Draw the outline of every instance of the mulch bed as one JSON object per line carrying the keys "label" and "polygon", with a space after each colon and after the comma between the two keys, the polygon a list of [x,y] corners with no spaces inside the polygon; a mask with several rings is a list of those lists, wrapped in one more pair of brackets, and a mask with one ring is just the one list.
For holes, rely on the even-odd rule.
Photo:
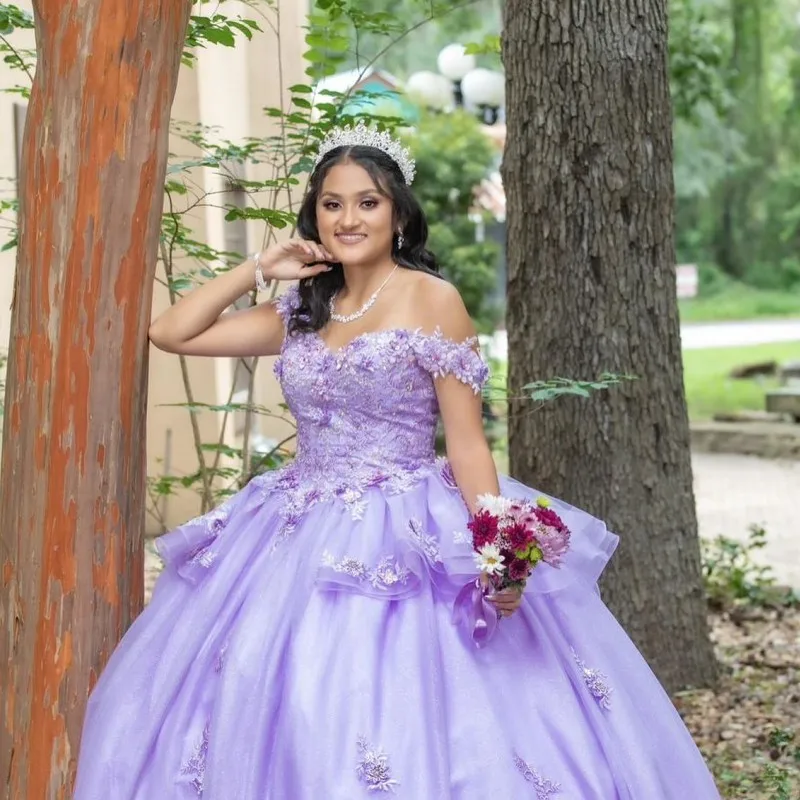
{"label": "mulch bed", "polygon": [[800,607],[763,607],[743,605],[713,612],[710,616],[711,632],[721,666],[721,676],[717,689],[682,693],[673,699],[713,771],[725,800],[800,800]]}

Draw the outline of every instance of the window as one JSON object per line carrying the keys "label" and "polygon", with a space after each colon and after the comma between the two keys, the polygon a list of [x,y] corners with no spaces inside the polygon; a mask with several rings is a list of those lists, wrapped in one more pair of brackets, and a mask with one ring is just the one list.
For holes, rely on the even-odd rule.
{"label": "window", "polygon": [[[225,222],[224,235],[224,248],[226,252],[239,256],[243,260],[248,252],[247,241],[247,225],[246,220],[239,218]],[[233,209],[244,210],[247,205],[247,192],[233,180],[228,180],[223,195],[223,202],[226,212]]]}
{"label": "window", "polygon": [[[232,359],[233,365],[233,384],[232,403],[237,404],[243,404],[248,402],[248,392],[251,374],[256,360],[249,357]],[[235,410],[232,415],[234,437],[239,438],[243,436],[245,428],[247,411],[242,410]]]}
{"label": "window", "polygon": [[15,151],[16,178],[19,182],[21,176],[23,140],[27,111],[27,105],[13,103],[13,110],[14,137]]}
{"label": "window", "polygon": [[[224,222],[224,249],[234,261],[244,260],[248,251],[247,228],[246,220],[239,218]],[[232,358],[233,386],[232,403],[243,404],[247,402],[250,377],[255,361],[251,358]],[[227,179],[222,199],[225,210],[236,209],[243,210],[247,204],[247,194],[244,188],[233,179]],[[234,411],[232,417],[234,437],[239,438],[244,434],[247,411]],[[249,307],[252,302],[250,295],[245,295],[235,301],[234,306],[237,310]]]}

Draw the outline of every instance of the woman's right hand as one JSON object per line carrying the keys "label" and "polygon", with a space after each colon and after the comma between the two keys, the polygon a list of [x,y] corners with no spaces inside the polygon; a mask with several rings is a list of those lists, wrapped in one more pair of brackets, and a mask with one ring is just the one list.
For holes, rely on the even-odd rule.
{"label": "woman's right hand", "polygon": [[330,270],[331,263],[335,263],[333,256],[320,244],[310,241],[297,238],[271,245],[268,249],[260,253],[259,264],[266,278],[281,281],[293,281],[312,277]]}

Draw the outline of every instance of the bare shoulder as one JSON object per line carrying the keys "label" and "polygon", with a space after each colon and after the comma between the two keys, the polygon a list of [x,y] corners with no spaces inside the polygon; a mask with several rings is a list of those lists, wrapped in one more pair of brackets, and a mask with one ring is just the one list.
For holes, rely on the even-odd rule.
{"label": "bare shoulder", "polygon": [[408,288],[411,313],[414,319],[413,327],[420,328],[429,334],[438,328],[448,338],[460,341],[475,336],[475,328],[457,288],[447,280],[421,272],[411,275]]}

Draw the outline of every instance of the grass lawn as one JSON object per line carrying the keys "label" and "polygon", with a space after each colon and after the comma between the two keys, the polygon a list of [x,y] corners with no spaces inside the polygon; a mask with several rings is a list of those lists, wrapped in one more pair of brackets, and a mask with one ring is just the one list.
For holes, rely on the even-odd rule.
{"label": "grass lawn", "polygon": [[771,291],[761,290],[739,284],[734,284],[710,296],[679,300],[681,322],[739,321],[760,318],[800,317],[800,291]]}
{"label": "grass lawn", "polygon": [[777,385],[777,380],[769,378],[758,380],[731,380],[728,375],[732,368],[740,365],[775,360],[779,364],[791,360],[800,360],[800,342],[684,351],[685,386],[690,418],[694,420],[711,419],[715,413],[748,410],[765,410],[764,396],[768,389]]}

